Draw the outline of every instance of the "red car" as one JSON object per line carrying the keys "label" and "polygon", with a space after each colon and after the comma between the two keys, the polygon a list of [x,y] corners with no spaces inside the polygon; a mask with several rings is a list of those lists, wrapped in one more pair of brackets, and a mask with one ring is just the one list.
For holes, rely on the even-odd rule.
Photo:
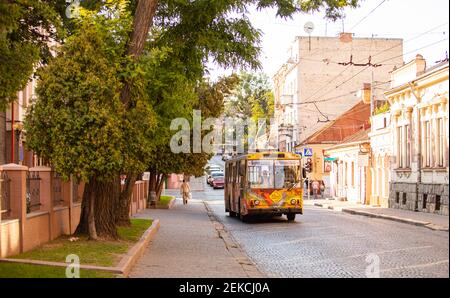
{"label": "red car", "polygon": [[212,186],[214,189],[223,188],[224,188],[224,176],[218,176],[214,177],[212,182]]}

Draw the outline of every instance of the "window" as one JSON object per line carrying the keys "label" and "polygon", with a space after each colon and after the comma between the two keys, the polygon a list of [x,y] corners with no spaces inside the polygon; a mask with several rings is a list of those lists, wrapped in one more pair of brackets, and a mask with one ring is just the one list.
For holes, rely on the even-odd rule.
{"label": "window", "polygon": [[403,143],[405,147],[405,157],[404,155],[405,160],[404,164],[406,168],[411,168],[411,151],[410,132],[410,127],[409,125],[405,125],[404,128],[405,132],[404,133],[404,138]]}
{"label": "window", "polygon": [[423,194],[422,207],[422,209],[427,209],[428,196],[427,194]]}
{"label": "window", "polygon": [[438,118],[437,121],[437,135],[438,139],[437,150],[438,148],[437,157],[437,166],[440,167],[445,167],[446,165],[445,158],[446,146],[445,141],[446,143],[445,136],[445,128],[444,119],[442,118]]}
{"label": "window", "polygon": [[402,155],[403,157],[402,150],[402,138],[403,140],[402,133],[402,127],[398,126],[400,127],[397,127],[397,162],[398,168],[403,168],[403,160]]}
{"label": "window", "polygon": [[424,142],[423,151],[423,166],[429,169],[432,165],[432,148],[431,141],[432,143],[431,133],[432,135],[431,126],[431,122],[429,121],[425,121],[423,125],[424,133],[423,138]]}
{"label": "window", "polygon": [[300,182],[301,182],[300,171],[300,162],[296,160],[275,160],[275,188],[279,189],[282,188],[286,188],[301,187]]}
{"label": "window", "polygon": [[296,187],[301,187],[300,182],[301,182],[300,161],[296,160],[253,160],[248,162],[248,180],[251,188],[268,189],[276,189]]}
{"label": "window", "polygon": [[268,189],[273,188],[274,184],[273,161],[269,160],[263,160],[259,161],[248,161],[248,179],[251,188],[257,188]]}
{"label": "window", "polygon": [[356,163],[352,162],[351,167],[351,183],[352,187],[355,187],[355,164]]}
{"label": "window", "polygon": [[436,195],[435,202],[435,212],[439,212],[441,208],[441,197],[440,195]]}

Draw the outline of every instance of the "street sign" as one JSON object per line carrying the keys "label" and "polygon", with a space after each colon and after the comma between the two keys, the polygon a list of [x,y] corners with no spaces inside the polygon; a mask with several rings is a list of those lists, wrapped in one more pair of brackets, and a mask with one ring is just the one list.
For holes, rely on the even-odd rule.
{"label": "street sign", "polygon": [[304,148],[303,152],[303,156],[306,157],[312,157],[313,155],[313,149],[311,148]]}
{"label": "street sign", "polygon": [[327,157],[323,159],[326,161],[336,161],[337,159],[338,158],[333,158]]}

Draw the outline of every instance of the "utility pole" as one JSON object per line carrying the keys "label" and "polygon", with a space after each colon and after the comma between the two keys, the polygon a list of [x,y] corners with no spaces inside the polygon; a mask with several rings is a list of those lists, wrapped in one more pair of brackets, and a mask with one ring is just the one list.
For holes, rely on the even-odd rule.
{"label": "utility pole", "polygon": [[374,69],[372,66],[371,79],[371,94],[370,92],[371,100],[371,114],[369,115],[373,116],[375,107],[374,108],[375,104],[374,87]]}

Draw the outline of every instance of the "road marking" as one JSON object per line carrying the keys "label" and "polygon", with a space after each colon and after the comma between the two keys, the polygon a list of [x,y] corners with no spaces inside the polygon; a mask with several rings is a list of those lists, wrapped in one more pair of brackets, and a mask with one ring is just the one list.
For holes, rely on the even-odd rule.
{"label": "road marking", "polygon": [[449,262],[448,258],[447,260],[437,261],[437,262],[421,264],[408,266],[403,266],[397,267],[381,270],[381,272],[387,272],[391,271],[407,269],[422,268],[430,267],[439,265],[447,263],[449,263]]}
{"label": "road marking", "polygon": [[293,240],[287,241],[271,244],[271,246],[277,246],[289,244],[292,244],[300,242],[307,240],[314,240],[318,239],[320,240],[329,239],[333,239],[356,238],[364,238],[368,236],[366,235],[346,235],[342,236],[338,235],[334,235],[330,236],[317,236],[309,237]]}
{"label": "road marking", "polygon": [[[370,254],[380,255],[383,254],[399,252],[411,250],[426,249],[433,248],[433,246],[419,246],[417,247],[400,248],[398,249],[389,250],[374,252],[369,252],[361,254],[354,255],[342,257],[330,258],[325,259],[312,262],[304,263],[305,264],[314,264],[327,262],[332,261],[342,260],[356,258],[361,257],[365,257]],[[292,258],[284,260],[283,261],[291,262],[292,261],[298,260],[304,258],[302,257],[295,257],[297,258]]]}

